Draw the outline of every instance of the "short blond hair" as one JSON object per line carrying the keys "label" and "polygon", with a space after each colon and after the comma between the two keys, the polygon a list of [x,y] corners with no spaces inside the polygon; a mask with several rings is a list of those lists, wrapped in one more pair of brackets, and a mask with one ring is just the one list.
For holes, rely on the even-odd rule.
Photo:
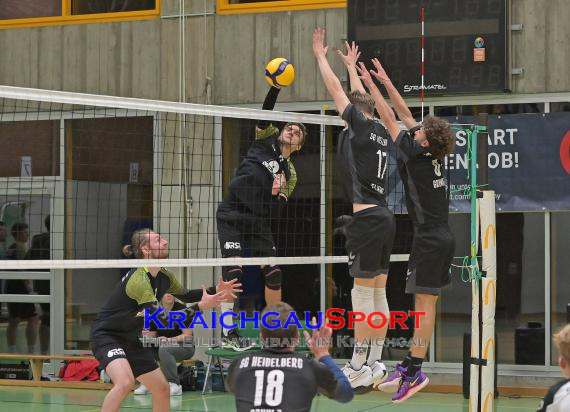
{"label": "short blond hair", "polygon": [[351,104],[353,104],[359,111],[367,113],[371,115],[374,115],[375,102],[372,96],[368,93],[364,93],[357,90],[353,90],[346,94]]}
{"label": "short blond hair", "polygon": [[553,340],[558,350],[559,354],[565,358],[570,361],[570,324],[565,325],[558,333],[553,336]]}

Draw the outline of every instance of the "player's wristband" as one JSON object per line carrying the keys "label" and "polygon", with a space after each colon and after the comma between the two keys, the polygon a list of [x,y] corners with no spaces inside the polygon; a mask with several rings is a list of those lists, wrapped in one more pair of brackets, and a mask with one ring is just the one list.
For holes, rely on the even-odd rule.
{"label": "player's wristband", "polygon": [[279,192],[278,195],[278,200],[281,202],[286,202],[288,201],[288,197],[285,193],[281,192]]}
{"label": "player's wristband", "polygon": [[195,303],[185,308],[184,311],[186,314],[186,319],[193,319],[196,313],[200,311],[199,304],[197,303]]}
{"label": "player's wristband", "polygon": [[200,310],[199,303],[194,303],[189,306],[189,309],[193,310],[195,312],[199,312]]}

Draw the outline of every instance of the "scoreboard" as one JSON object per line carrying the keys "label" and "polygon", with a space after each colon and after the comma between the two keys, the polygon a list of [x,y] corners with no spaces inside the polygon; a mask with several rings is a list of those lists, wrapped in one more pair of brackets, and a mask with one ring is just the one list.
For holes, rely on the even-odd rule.
{"label": "scoreboard", "polygon": [[492,92],[504,92],[507,86],[507,10],[508,0],[348,0],[348,40],[357,42],[362,53],[360,60],[373,69],[369,59],[378,57],[394,84],[403,96],[416,96],[420,94],[421,80],[421,8],[424,7],[425,19],[425,74],[424,87],[426,96]]}

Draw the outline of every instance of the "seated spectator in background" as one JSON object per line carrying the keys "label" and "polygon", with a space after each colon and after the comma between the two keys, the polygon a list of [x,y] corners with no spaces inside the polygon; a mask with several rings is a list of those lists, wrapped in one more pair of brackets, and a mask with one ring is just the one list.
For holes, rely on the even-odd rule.
{"label": "seated spectator in background", "polygon": [[[5,223],[2,221],[0,221],[0,259],[4,259],[5,258],[6,250],[6,237],[7,233]],[[0,280],[0,293],[5,293],[5,280],[1,279]],[[0,313],[4,311],[0,307]],[[5,303],[0,304],[2,307]]]}
{"label": "seated spectator in background", "polygon": [[[177,367],[177,363],[191,358],[195,354],[195,349],[194,345],[188,345],[193,329],[180,329],[178,324],[174,323],[174,329],[160,329],[147,331],[143,331],[143,336],[150,337],[157,337],[160,345],[160,338],[163,337],[177,340],[179,347],[169,345],[171,344],[158,347],[158,359],[161,370],[169,383],[171,396],[182,395],[182,387],[180,384]],[[173,311],[179,311],[184,310],[186,306],[178,302],[172,294],[166,293],[161,300],[162,306],[166,313]],[[138,395],[150,393],[147,388],[142,384],[133,392]],[[193,318],[187,317],[183,323],[186,328],[188,328],[192,322]],[[186,337],[186,344],[184,341]]]}
{"label": "seated spectator in background", "polygon": [[[26,334],[29,353],[35,353],[38,328],[38,318],[34,303],[8,303],[9,320],[6,334],[7,338],[8,350],[13,353],[16,352],[17,334],[17,330],[19,323],[23,320],[27,321]],[[11,232],[15,242],[8,248],[6,255],[7,259],[21,260],[26,258],[27,252],[27,243],[29,238],[28,227],[27,223],[16,223],[12,225]],[[11,279],[6,281],[6,294],[30,294],[32,291],[32,282],[24,279]]]}
{"label": "seated spectator in background", "polygon": [[559,365],[565,379],[550,388],[547,394],[543,400],[537,412],[565,412],[570,411],[570,324],[568,324],[558,333],[554,335],[553,339],[559,353]]}
{"label": "seated spectator in background", "polygon": [[0,259],[4,259],[6,254],[7,249],[6,246],[6,237],[7,233],[5,223],[2,221],[0,221]]}
{"label": "seated spectator in background", "polygon": [[[47,231],[34,236],[32,237],[31,245],[26,258],[33,260],[50,260],[50,217],[48,214],[44,221],[45,227]],[[41,314],[39,330],[40,346],[40,350],[42,354],[49,354],[49,350],[50,316],[50,303],[40,303],[41,310]],[[50,295],[50,280],[36,280],[34,283],[34,288],[37,293],[41,295]]]}
{"label": "seated spectator in background", "polygon": [[6,258],[9,259],[21,260],[26,259],[28,248],[29,233],[28,229],[28,225],[25,223],[14,223],[11,228],[11,233],[14,239],[14,243],[9,247],[6,253]]}

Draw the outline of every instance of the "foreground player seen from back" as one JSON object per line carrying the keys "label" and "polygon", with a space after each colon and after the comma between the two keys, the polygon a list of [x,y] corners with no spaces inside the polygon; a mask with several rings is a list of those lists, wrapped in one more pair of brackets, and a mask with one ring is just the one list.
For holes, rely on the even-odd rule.
{"label": "foreground player seen from back", "polygon": [[[323,325],[320,329],[314,330],[312,337],[304,330],[305,341],[316,359],[309,359],[306,355],[295,352],[296,342],[299,338],[299,330],[295,324],[291,324],[286,328],[280,327],[273,329],[261,328],[261,339],[271,345],[260,350],[240,357],[233,361],[229,369],[228,384],[230,391],[235,394],[237,412],[249,412],[262,411],[267,412],[288,411],[301,412],[310,410],[313,398],[319,392],[340,402],[349,402],[353,397],[353,392],[347,379],[328,353],[328,342],[332,335],[332,330]],[[284,325],[294,309],[286,303],[280,302],[266,307],[262,316],[269,312],[268,320]]]}
{"label": "foreground player seen from back", "polygon": [[[391,252],[395,235],[395,219],[391,211],[387,208],[386,193],[388,133],[374,114],[374,100],[364,89],[355,67],[359,55],[357,46],[347,44],[347,55],[339,53],[350,75],[351,91],[347,96],[327,60],[324,29],[318,28],[313,32],[313,49],[324,82],[336,105],[337,110],[347,126],[339,135],[339,158],[343,160],[349,173],[345,180],[349,183],[348,191],[353,208],[351,223],[346,224],[344,230],[349,261],[349,273],[355,279],[351,294],[353,311],[364,313],[366,317],[375,312],[380,312],[389,317],[390,313],[386,295],[386,286]],[[386,337],[389,321],[381,328],[373,328],[365,322],[358,322],[354,331],[357,342],[354,347],[352,359],[343,369],[353,388],[363,391],[371,389],[386,377],[386,368],[381,361],[383,345],[375,344]],[[378,327],[381,322],[378,315],[373,323]]]}
{"label": "foreground player seen from back", "polygon": [[[415,295],[415,310],[427,313],[421,327],[414,330],[414,341],[430,341],[435,323],[436,303],[442,288],[451,282],[449,271],[455,248],[454,238],[448,225],[449,209],[449,202],[447,194],[447,183],[443,174],[443,161],[445,156],[453,151],[455,140],[448,123],[438,117],[427,117],[421,126],[417,124],[408,107],[377,59],[372,59],[376,70],[369,72],[361,62],[358,69],[362,80],[374,98],[377,109],[398,149],[398,170],[405,189],[407,210],[414,226],[414,237],[408,265],[406,281],[406,293]],[[382,383],[378,385],[379,389],[391,392],[396,391],[392,398],[393,402],[402,402],[429,384],[429,379],[421,370],[422,363],[425,358],[428,346],[412,346],[403,362],[397,365],[394,372]],[[401,131],[393,112],[372,80],[370,73],[374,75],[386,88],[399,118],[409,130]]]}
{"label": "foreground player seen from back", "polygon": [[[306,137],[306,129],[302,123],[288,123],[281,130],[266,121],[259,121],[255,131],[255,140],[251,145],[245,157],[241,162],[229,185],[229,191],[219,206],[216,215],[219,241],[223,258],[242,257],[245,249],[249,250],[254,257],[272,257],[276,255],[276,248],[271,228],[271,220],[277,216],[282,205],[286,203],[297,183],[297,175],[290,156],[301,149]],[[261,267],[265,282],[265,300],[268,305],[282,300],[281,292],[282,274],[281,269],[275,265]],[[243,350],[248,348],[247,340],[241,339],[236,329],[223,328],[222,344],[233,350]],[[243,272],[241,265],[223,267],[223,279],[227,281],[236,279],[240,280]],[[271,86],[263,105],[263,110],[273,110],[280,89]],[[234,310],[234,300],[222,304],[222,311],[226,312]]]}
{"label": "foreground player seen from back", "polygon": [[[133,388],[136,379],[153,394],[153,410],[162,411],[169,411],[170,390],[169,385],[157,364],[152,347],[144,347],[139,339],[143,327],[145,309],[152,313],[160,307],[160,302],[165,293],[169,293],[186,303],[198,302],[184,309],[188,317],[193,317],[195,312],[216,307],[225,299],[235,296],[241,286],[235,282],[220,282],[215,289],[211,288],[212,295],[205,288],[189,290],[181,286],[173,273],[161,267],[140,267],[129,271],[111,291],[108,300],[102,307],[91,328],[91,345],[93,353],[113,383],[113,387],[107,394],[101,407],[101,411],[118,411],[122,401]],[[132,234],[131,245],[125,246],[124,251],[140,259],[163,259],[168,257],[168,242],[157,233],[149,229],[141,229]],[[163,311],[158,317],[168,318]],[[168,325],[168,320],[164,319],[163,323]]]}
{"label": "foreground player seen from back", "polygon": [[563,412],[570,411],[570,324],[567,325],[554,335],[553,339],[559,355],[558,362],[563,375],[564,379],[556,384],[549,388],[548,392],[542,401],[537,412]]}

